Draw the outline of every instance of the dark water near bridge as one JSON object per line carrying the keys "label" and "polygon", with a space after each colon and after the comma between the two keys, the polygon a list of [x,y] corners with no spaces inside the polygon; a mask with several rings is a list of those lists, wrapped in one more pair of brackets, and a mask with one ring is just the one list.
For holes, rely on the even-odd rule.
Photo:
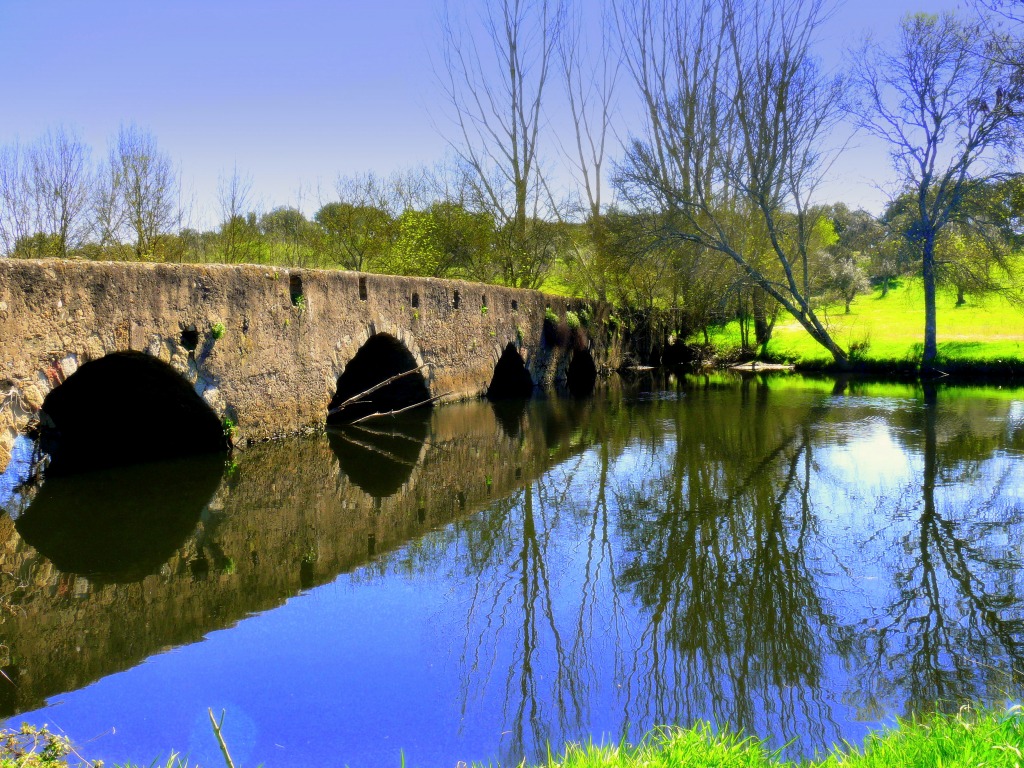
{"label": "dark water near bridge", "polygon": [[206,710],[227,711],[224,730],[237,764],[399,766],[424,766],[541,756],[548,741],[634,738],[656,724],[710,720],[761,735],[805,756],[913,713],[980,701],[1000,706],[1020,699],[1024,665],[1024,390],[849,384],[787,376],[751,379],[717,376],[627,383],[591,400],[446,406],[428,418],[260,445],[222,462],[198,459],[51,481],[27,489],[0,480],[0,665],[0,704],[11,721],[49,722],[67,731],[88,758],[147,763],[176,749],[207,766],[221,764]]}

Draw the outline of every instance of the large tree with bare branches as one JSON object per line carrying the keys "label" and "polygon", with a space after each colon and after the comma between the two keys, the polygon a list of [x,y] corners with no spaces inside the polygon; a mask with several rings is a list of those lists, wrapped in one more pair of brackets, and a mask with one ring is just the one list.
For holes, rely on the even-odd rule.
{"label": "large tree with bare branches", "polygon": [[841,114],[841,81],[822,72],[811,55],[812,42],[826,11],[824,0],[696,0],[682,4],[665,0],[619,0],[619,22],[626,53],[625,60],[647,110],[646,131],[631,140],[616,175],[619,189],[634,208],[653,215],[662,242],[693,245],[705,255],[733,262],[753,285],[780,304],[843,366],[848,353],[833,339],[826,320],[815,307],[824,293],[814,247],[815,224],[820,214],[811,204],[815,188],[830,160],[823,149]]}
{"label": "large tree with bare branches", "polygon": [[904,185],[900,191],[912,194],[915,211],[904,236],[920,250],[925,302],[925,320],[922,370],[933,369],[937,353],[936,281],[937,277],[936,248],[942,233],[970,207],[971,193],[1011,173],[1014,151],[1019,148],[1024,117],[1024,75],[1019,67],[996,52],[1020,48],[1020,41],[994,40],[992,29],[980,21],[966,21],[950,13],[940,15],[918,14],[904,18],[893,46],[868,42],[857,56],[855,74],[860,99],[855,111],[862,127],[888,143],[893,165]]}

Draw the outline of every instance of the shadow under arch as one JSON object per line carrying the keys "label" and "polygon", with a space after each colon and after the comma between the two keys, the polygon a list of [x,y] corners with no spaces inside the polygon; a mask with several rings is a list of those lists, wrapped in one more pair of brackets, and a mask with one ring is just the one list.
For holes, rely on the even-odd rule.
{"label": "shadow under arch", "polygon": [[50,476],[103,467],[132,464],[187,455],[227,451],[228,445],[220,419],[186,379],[166,363],[140,352],[120,352],[87,362],[47,395],[40,411],[39,446],[51,459],[45,473]]}
{"label": "shadow under arch", "polygon": [[519,352],[513,343],[509,342],[505,347],[494,369],[491,381],[487,391],[487,397],[491,400],[526,399],[533,394],[534,384],[528,369]]}
{"label": "shadow under arch", "polygon": [[596,384],[597,374],[596,364],[590,352],[584,349],[574,351],[568,366],[566,376],[566,385],[570,393],[576,397],[586,397],[593,393]]}
{"label": "shadow under arch", "polygon": [[224,462],[221,456],[207,454],[117,468],[106,468],[70,476],[47,477],[14,523],[19,535],[62,572],[82,576],[99,583],[130,583],[158,572],[195,529],[203,511],[218,488],[224,469]]}
{"label": "shadow under arch", "polygon": [[423,408],[377,423],[372,421],[361,424],[349,424],[332,427],[327,433],[332,452],[337,457],[341,471],[356,485],[372,497],[382,499],[397,494],[410,479],[414,470],[422,458],[424,447],[429,433],[431,410]]}
{"label": "shadow under arch", "polygon": [[417,368],[417,362],[411,353],[400,340],[386,333],[377,333],[369,338],[347,365],[338,380],[335,394],[330,403],[327,421],[329,425],[345,424],[376,413],[386,413],[430,400],[431,394],[423,374],[418,372],[392,382],[361,399],[346,406],[340,412],[333,412],[348,400],[395,376]]}

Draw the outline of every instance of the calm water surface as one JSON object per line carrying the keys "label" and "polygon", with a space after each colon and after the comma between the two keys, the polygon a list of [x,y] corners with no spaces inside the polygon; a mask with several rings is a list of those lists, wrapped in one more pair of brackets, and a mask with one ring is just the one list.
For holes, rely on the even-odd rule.
{"label": "calm water surface", "polygon": [[762,735],[794,756],[809,755],[910,714],[976,700],[1000,705],[1019,700],[1024,669],[1024,391],[849,384],[787,376],[759,379],[718,376],[628,383],[592,400],[446,406],[411,422],[367,422],[360,428],[258,446],[224,461],[199,459],[49,480],[32,489],[16,485],[19,459],[0,480],[0,708],[11,720],[59,725],[94,759],[147,763],[176,749],[208,767],[220,764],[206,709],[226,710],[225,733],[237,764],[381,766],[428,766],[540,756],[549,741],[634,738],[656,724],[711,720]]}

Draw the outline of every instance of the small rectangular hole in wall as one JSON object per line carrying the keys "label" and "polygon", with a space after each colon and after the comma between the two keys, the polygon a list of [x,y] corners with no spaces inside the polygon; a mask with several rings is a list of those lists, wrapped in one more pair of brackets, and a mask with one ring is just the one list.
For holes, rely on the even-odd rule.
{"label": "small rectangular hole in wall", "polygon": [[481,306],[483,310],[486,310],[488,307],[487,299],[486,295],[482,295],[481,302]]}
{"label": "small rectangular hole in wall", "polygon": [[419,296],[417,292],[413,292],[411,299],[411,304],[412,308],[419,308]]}
{"label": "small rectangular hole in wall", "polygon": [[366,277],[359,277],[359,299],[363,301],[367,301],[367,292]]}
{"label": "small rectangular hole in wall", "polygon": [[291,302],[293,306],[298,306],[303,303],[303,288],[301,275],[297,274],[291,274],[289,277],[289,287]]}
{"label": "small rectangular hole in wall", "polygon": [[453,309],[460,309],[460,294],[458,290],[455,289],[453,299]]}
{"label": "small rectangular hole in wall", "polygon": [[511,307],[512,311],[518,311],[518,301],[514,299],[511,302]]}
{"label": "small rectangular hole in wall", "polygon": [[188,351],[193,351],[198,347],[199,335],[195,326],[190,325],[181,331],[180,340],[181,346]]}

